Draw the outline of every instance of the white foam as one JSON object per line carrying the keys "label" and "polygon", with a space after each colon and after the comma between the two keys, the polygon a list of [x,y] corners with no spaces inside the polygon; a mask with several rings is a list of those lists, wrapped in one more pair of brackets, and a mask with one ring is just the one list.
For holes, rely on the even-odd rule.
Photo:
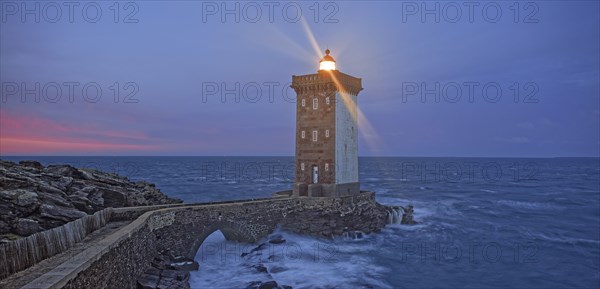
{"label": "white foam", "polygon": [[514,208],[519,209],[557,209],[556,205],[552,204],[548,202],[527,202],[523,201],[505,200],[501,200],[497,203],[504,205]]}
{"label": "white foam", "polygon": [[[201,256],[202,248],[196,258],[200,265],[200,270],[196,272],[191,272],[190,284],[192,288],[243,288],[253,281],[261,281],[274,280],[280,285],[288,285],[294,288],[312,288],[319,287],[354,288],[368,285],[375,288],[393,288],[382,280],[383,273],[389,272],[387,268],[377,265],[370,252],[378,248],[368,235],[362,239],[352,240],[337,238],[333,240],[323,240],[279,231],[287,241],[280,245],[267,244],[265,248],[254,255],[250,255],[244,258],[223,258],[216,254]],[[212,234],[205,242],[213,246],[217,244],[235,246],[240,244],[219,239],[214,239]],[[285,268],[280,272],[267,274],[258,272],[253,266],[263,264],[270,272],[274,267]],[[268,255],[280,256],[281,257],[269,260]],[[251,246],[246,249],[255,247]]]}

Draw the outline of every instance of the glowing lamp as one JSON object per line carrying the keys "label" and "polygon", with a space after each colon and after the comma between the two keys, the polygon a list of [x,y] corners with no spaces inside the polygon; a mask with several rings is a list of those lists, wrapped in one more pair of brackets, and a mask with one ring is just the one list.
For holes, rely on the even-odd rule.
{"label": "glowing lamp", "polygon": [[330,50],[328,48],[325,52],[326,54],[322,59],[320,62],[319,70],[336,70],[336,65],[335,61],[333,57],[328,54],[330,54]]}

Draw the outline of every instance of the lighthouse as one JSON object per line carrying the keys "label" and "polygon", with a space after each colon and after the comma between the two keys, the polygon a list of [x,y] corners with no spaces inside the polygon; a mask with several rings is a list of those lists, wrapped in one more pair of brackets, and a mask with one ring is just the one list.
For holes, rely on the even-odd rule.
{"label": "lighthouse", "polygon": [[361,191],[358,176],[358,156],[357,97],[362,88],[362,83],[361,79],[343,73],[336,69],[336,60],[330,55],[330,50],[325,50],[325,56],[320,60],[318,73],[296,76],[292,76],[292,87],[297,94],[296,113],[295,181],[293,191],[293,196],[325,197],[339,197],[357,194]]}

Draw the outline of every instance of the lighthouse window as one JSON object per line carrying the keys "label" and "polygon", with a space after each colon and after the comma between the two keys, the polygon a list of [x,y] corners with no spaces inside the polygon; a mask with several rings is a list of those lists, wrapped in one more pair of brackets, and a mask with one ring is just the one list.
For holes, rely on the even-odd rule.
{"label": "lighthouse window", "polygon": [[313,141],[317,141],[317,136],[318,132],[316,130],[312,132],[312,139]]}
{"label": "lighthouse window", "polygon": [[305,131],[302,131],[301,134],[301,138],[304,139],[305,137]]}
{"label": "lighthouse window", "polygon": [[329,137],[329,130],[326,130],[325,132],[325,136],[328,137]]}
{"label": "lighthouse window", "polygon": [[325,163],[325,171],[329,171],[329,164],[327,163]]}
{"label": "lighthouse window", "polygon": [[313,98],[313,108],[314,110],[318,109],[318,98]]}
{"label": "lighthouse window", "polygon": [[301,170],[304,171],[305,169],[305,164],[303,163],[301,163]]}
{"label": "lighthouse window", "polygon": [[301,103],[303,108],[304,107],[305,107],[306,102],[305,99],[302,99]]}
{"label": "lighthouse window", "polygon": [[331,98],[327,97],[326,97],[325,101],[326,99],[326,104],[329,105],[330,103],[330,99]]}

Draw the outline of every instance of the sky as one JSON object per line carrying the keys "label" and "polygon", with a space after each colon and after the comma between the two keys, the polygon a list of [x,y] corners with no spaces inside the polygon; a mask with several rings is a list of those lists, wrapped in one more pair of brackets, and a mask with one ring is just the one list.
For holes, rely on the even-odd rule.
{"label": "sky", "polygon": [[175,1],[19,2],[2,0],[0,4],[0,77],[2,98],[0,102],[0,156],[21,155],[122,155],[293,156],[295,139],[295,93],[289,87],[292,75],[314,74],[326,48],[330,49],[340,71],[362,79],[364,90],[359,93],[359,156],[557,157],[562,156],[600,156],[600,10],[599,1],[465,2],[432,1],[422,2],[403,1],[247,2]]}

